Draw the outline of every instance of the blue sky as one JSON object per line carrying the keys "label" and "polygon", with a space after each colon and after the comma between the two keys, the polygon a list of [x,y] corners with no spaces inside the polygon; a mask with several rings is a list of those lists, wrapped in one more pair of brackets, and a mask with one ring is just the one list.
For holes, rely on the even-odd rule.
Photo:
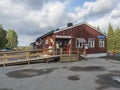
{"label": "blue sky", "polygon": [[108,27],[108,24],[111,23],[114,28],[120,27],[119,25],[120,21],[120,0],[0,0],[0,24],[2,24],[4,28],[4,29],[8,30],[9,29],[13,29],[17,32],[18,36],[19,46],[28,46],[30,43],[35,41],[37,37],[38,37],[46,33],[51,30],[62,27],[66,27],[66,26],[68,22],[72,22],[74,24],[86,21],[88,23],[95,27],[99,26],[101,30],[106,32]]}

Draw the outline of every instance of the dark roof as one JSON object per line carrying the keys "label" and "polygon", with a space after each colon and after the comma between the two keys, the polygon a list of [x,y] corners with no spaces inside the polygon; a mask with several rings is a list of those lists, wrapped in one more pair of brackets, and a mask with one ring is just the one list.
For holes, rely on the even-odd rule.
{"label": "dark roof", "polygon": [[31,42],[33,43],[30,43],[30,45],[35,45],[35,42]]}
{"label": "dark roof", "polygon": [[36,41],[39,41],[37,40],[42,39],[49,35],[53,34],[54,32],[54,30],[51,31],[37,38]]}

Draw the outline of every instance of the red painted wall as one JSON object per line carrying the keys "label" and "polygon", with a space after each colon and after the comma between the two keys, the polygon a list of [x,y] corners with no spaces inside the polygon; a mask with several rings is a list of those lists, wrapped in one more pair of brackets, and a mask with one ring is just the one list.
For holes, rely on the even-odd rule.
{"label": "red painted wall", "polygon": [[[58,32],[51,34],[53,35],[47,36],[53,38],[54,42],[55,41],[55,37],[56,35],[63,36],[72,36],[72,49],[76,49],[76,38],[84,38],[88,43],[88,38],[95,38],[95,47],[93,48],[89,48],[87,49],[87,53],[90,53],[88,54],[93,53],[106,53],[107,52],[107,48],[106,47],[107,47],[106,42],[105,40],[105,46],[104,48],[100,48],[99,45],[99,40],[98,35],[101,35],[101,33],[97,31],[93,28],[90,26],[86,24],[84,24],[71,28],[69,28],[65,30]],[[82,47],[81,49],[81,53],[83,51]],[[44,47],[47,48],[47,45]],[[43,38],[45,39],[48,37]],[[39,49],[41,48],[39,47],[38,47]]]}
{"label": "red painted wall", "polygon": [[[106,46],[107,48],[106,44],[106,40],[105,43],[105,47],[104,48],[100,48],[99,45],[99,40],[98,35],[102,34],[101,33],[95,30],[89,26],[85,24],[83,24],[69,29],[67,29],[63,31],[55,33],[55,35],[66,36],[72,36],[73,37],[72,40],[72,48],[74,48],[75,50],[76,44],[76,40],[74,39],[79,38],[85,38],[85,39],[88,43],[88,38],[95,38],[95,48],[91,48],[87,49],[87,53],[90,53],[88,54],[93,53],[103,53],[107,52]],[[82,49],[81,50],[82,52]]]}

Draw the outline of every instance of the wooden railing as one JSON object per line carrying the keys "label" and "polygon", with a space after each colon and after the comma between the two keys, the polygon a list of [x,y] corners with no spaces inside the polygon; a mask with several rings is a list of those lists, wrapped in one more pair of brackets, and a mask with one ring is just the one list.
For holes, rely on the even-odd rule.
{"label": "wooden railing", "polygon": [[46,60],[47,64],[48,63],[48,59],[51,58],[60,57],[60,61],[66,61],[63,59],[67,59],[67,61],[72,61],[74,57],[76,60],[79,60],[79,56],[80,54],[78,48],[77,51],[71,49],[68,51],[67,51],[63,48],[59,48],[61,49],[57,51],[56,49],[42,49],[36,50],[30,51],[32,50],[26,51],[18,51],[4,52],[0,52],[0,65],[6,66],[7,64],[20,63],[27,62],[25,63],[30,64],[31,61],[38,60]]}
{"label": "wooden railing", "polygon": [[40,58],[41,59],[46,59],[50,57],[51,55],[55,55],[55,49],[41,49],[32,51],[31,50],[27,51],[18,51],[4,52],[0,52],[0,65],[4,65],[5,66],[7,64],[21,62],[26,62],[26,60],[29,65],[30,63],[30,61],[35,60]]}

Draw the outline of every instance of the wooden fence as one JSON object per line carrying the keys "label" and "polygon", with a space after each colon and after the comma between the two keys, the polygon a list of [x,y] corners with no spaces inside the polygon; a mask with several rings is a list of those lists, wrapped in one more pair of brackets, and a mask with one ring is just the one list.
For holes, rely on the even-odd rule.
{"label": "wooden fence", "polygon": [[80,52],[78,48],[77,50],[69,49],[67,52],[64,48],[60,48],[60,60],[61,62],[70,61],[68,62],[79,60],[80,58]]}
{"label": "wooden fence", "polygon": [[17,63],[19,64],[24,62],[28,64],[30,64],[31,61],[40,60],[44,60],[48,63],[49,60],[52,59],[57,58],[59,57],[61,62],[66,61],[72,61],[79,60],[79,53],[80,55],[78,48],[77,51],[72,51],[74,50],[70,49],[69,52],[64,50],[64,48],[59,48],[61,49],[57,51],[56,49],[42,49],[31,51],[18,51],[4,52],[0,52],[0,65],[6,66],[8,64],[12,64]]}

